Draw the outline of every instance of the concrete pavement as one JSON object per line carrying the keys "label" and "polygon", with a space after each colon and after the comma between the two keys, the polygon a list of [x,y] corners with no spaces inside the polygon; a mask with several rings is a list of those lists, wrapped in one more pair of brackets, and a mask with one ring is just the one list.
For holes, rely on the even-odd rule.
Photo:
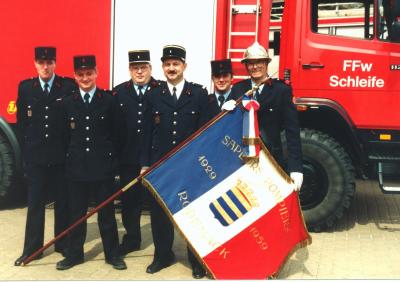
{"label": "concrete pavement", "polygon": [[[285,279],[400,279],[400,195],[383,195],[375,181],[358,181],[356,194],[352,206],[342,219],[329,230],[319,233],[311,233],[313,243],[306,248],[300,249],[290,257],[277,278]],[[177,259],[177,263],[153,275],[145,273],[146,266],[152,261],[153,249],[149,219],[149,215],[143,215],[142,220],[142,250],[129,254],[125,260],[129,269],[122,271],[115,270],[109,265],[105,264],[95,215],[88,220],[88,235],[85,246],[85,263],[65,271],[56,271],[55,266],[56,262],[62,259],[61,255],[53,252],[53,246],[47,250],[43,259],[31,262],[27,267],[15,267],[13,264],[16,258],[21,255],[25,224],[26,208],[0,209],[0,280],[192,280],[191,271],[186,254],[186,245],[177,232],[175,233],[174,250]],[[52,239],[53,210],[46,210],[46,222],[45,243]],[[122,237],[123,231],[120,214],[116,214],[120,233]]]}

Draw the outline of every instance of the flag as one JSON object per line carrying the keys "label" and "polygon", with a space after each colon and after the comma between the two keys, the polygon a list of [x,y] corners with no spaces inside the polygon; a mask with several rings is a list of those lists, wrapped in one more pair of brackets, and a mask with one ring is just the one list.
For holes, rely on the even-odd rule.
{"label": "flag", "polygon": [[198,132],[182,145],[157,164],[143,177],[143,181],[163,207],[196,255],[215,279],[263,279],[276,275],[286,259],[297,247],[305,245],[310,239],[304,224],[297,194],[294,190],[294,185],[288,176],[279,167],[262,144],[258,160],[245,161],[242,140],[244,112],[237,107],[233,111],[223,114]]}

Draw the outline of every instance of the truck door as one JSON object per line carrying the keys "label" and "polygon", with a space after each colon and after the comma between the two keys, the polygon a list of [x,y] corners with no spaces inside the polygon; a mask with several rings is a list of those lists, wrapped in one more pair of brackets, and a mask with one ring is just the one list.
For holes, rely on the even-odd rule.
{"label": "truck door", "polygon": [[302,16],[299,44],[298,65],[294,67],[292,80],[296,91],[296,96],[307,97],[325,98],[333,101],[343,108],[357,128],[386,129],[400,129],[400,113],[397,108],[400,100],[400,82],[399,78],[400,50],[400,44],[392,42],[391,29],[393,19],[390,19],[390,10],[389,1],[383,0],[376,1],[370,0],[356,1],[310,0],[302,2],[301,12]]}

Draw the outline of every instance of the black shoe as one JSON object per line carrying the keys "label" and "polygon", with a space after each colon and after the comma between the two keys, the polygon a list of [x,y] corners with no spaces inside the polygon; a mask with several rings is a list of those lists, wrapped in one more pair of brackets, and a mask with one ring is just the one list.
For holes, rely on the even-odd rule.
{"label": "black shoe", "polygon": [[126,244],[122,243],[118,248],[118,255],[120,256],[124,256],[131,252],[140,250],[140,244],[138,245],[132,245],[128,246],[128,244]]}
{"label": "black shoe", "polygon": [[[14,266],[21,266],[24,261],[30,256],[28,255],[23,255],[21,256],[14,262]],[[43,253],[42,253],[38,255],[34,258],[31,260],[38,260],[42,258],[43,257]]]}
{"label": "black shoe", "polygon": [[205,275],[206,274],[204,269],[200,266],[195,265],[197,266],[192,266],[192,277],[196,279],[200,279],[204,277]]}
{"label": "black shoe", "polygon": [[173,255],[168,259],[164,260],[160,259],[154,259],[152,263],[147,267],[146,272],[152,274],[158,272],[162,269],[168,267],[173,264],[175,260],[174,255]]}
{"label": "black shoe", "polygon": [[114,257],[110,259],[106,259],[106,263],[112,265],[114,269],[120,270],[124,270],[127,269],[126,263],[124,261],[121,257]]}
{"label": "black shoe", "polygon": [[85,261],[84,260],[83,258],[75,259],[66,258],[62,260],[58,262],[57,261],[56,268],[58,270],[66,270],[71,268],[76,265],[81,264]]}

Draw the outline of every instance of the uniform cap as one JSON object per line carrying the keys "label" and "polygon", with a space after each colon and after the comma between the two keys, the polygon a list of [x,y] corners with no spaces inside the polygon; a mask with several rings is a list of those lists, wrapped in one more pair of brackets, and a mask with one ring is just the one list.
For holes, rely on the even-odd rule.
{"label": "uniform cap", "polygon": [[134,50],[128,52],[129,61],[130,65],[132,63],[150,63],[150,51],[148,50]]}
{"label": "uniform cap", "polygon": [[223,60],[217,60],[211,61],[211,69],[212,75],[217,75],[229,73],[232,74],[232,67],[231,60],[229,59],[225,59]]}
{"label": "uniform cap", "polygon": [[96,60],[94,55],[82,55],[78,56],[74,56],[73,60],[74,62],[74,69],[91,68],[95,68],[96,66]]}
{"label": "uniform cap", "polygon": [[265,59],[268,64],[271,60],[266,49],[257,42],[255,42],[249,47],[248,47],[244,53],[243,58],[241,61],[241,63],[245,63],[249,60],[254,59]]}
{"label": "uniform cap", "polygon": [[45,59],[52,60],[56,60],[56,49],[55,47],[41,46],[39,47],[35,47],[35,60],[42,59],[47,60]]}
{"label": "uniform cap", "polygon": [[161,58],[161,59],[163,62],[167,59],[174,58],[182,60],[184,63],[186,59],[186,51],[184,47],[177,45],[165,45],[163,49],[163,55]]}

